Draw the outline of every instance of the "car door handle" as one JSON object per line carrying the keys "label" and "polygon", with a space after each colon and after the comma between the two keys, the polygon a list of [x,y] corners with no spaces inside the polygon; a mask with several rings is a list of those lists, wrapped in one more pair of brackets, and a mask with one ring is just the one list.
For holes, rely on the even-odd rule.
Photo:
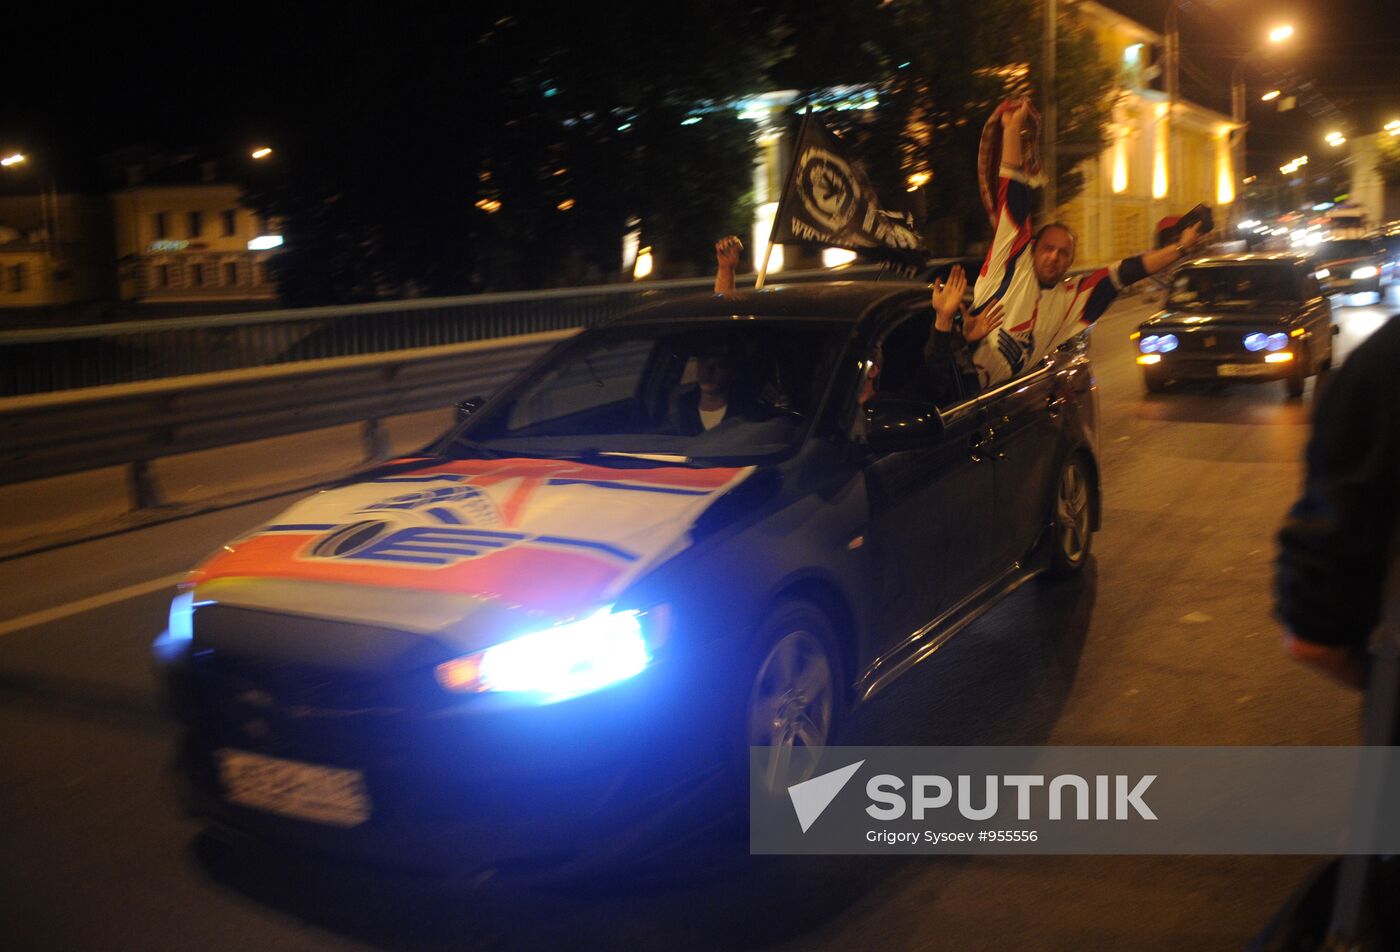
{"label": "car door handle", "polygon": [[971,439],[969,448],[971,452],[970,457],[973,462],[980,463],[985,461],[985,452],[995,440],[995,431],[988,429],[974,435]]}

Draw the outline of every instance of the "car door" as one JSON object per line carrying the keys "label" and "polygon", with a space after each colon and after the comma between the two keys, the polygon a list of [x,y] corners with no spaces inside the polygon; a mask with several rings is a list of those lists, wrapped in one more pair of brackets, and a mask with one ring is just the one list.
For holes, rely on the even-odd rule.
{"label": "car door", "polygon": [[[872,562],[880,630],[896,642],[921,628],[985,583],[993,560],[987,537],[993,502],[993,473],[982,412],[974,399],[939,410],[943,435],[897,451],[868,453],[863,466],[870,514],[867,539],[874,547]],[[892,356],[927,338],[926,322],[904,342],[896,332],[886,338],[883,350]],[[904,392],[909,381],[897,378],[897,358],[885,364],[892,373],[880,375],[881,394]]]}
{"label": "car door", "polygon": [[1061,409],[1069,395],[1063,391],[1067,383],[1060,371],[1068,361],[1059,351],[1046,357],[1039,365],[984,394],[979,402],[986,417],[994,476],[994,515],[990,523],[997,571],[1005,571],[1029,552],[1047,521],[1052,482],[1058,474],[1059,450],[1062,442]]}

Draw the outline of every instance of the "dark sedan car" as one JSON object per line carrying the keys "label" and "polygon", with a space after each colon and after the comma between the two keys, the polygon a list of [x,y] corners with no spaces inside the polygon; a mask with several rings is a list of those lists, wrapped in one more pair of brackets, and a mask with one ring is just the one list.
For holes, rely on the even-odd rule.
{"label": "dark sedan car", "polygon": [[1325,294],[1354,294],[1365,293],[1379,295],[1393,281],[1394,262],[1384,246],[1368,238],[1331,239],[1320,243],[1310,254],[1311,264]]}
{"label": "dark sedan car", "polygon": [[744,788],[749,745],[792,749],[830,743],[850,709],[866,702],[1013,588],[1040,572],[1072,574],[1085,564],[1099,511],[1094,378],[1082,340],[1072,341],[1015,380],[984,393],[965,393],[955,367],[922,362],[931,316],[927,287],[912,284],[838,283],[693,298],[651,307],[568,340],[432,446],[315,495],[215,553],[181,585],[155,652],[184,731],[179,761],[191,808],[215,827],[340,854],[448,871],[587,868],[638,845]]}
{"label": "dark sedan car", "polygon": [[1322,292],[1308,262],[1292,254],[1242,254],[1201,258],[1174,273],[1163,310],[1139,326],[1133,337],[1140,352],[1137,361],[1143,367],[1145,387],[1150,394],[1164,390],[1171,381],[1206,380],[1235,381],[1284,380],[1289,396],[1301,396],[1306,379],[1331,365],[1334,331],[1330,304]]}

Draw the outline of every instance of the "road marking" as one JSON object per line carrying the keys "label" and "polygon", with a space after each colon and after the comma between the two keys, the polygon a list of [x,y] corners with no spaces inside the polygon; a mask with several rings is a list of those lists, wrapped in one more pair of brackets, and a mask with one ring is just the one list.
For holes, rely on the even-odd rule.
{"label": "road marking", "polygon": [[187,574],[182,572],[54,607],[0,622],[0,636],[65,618],[145,595],[163,588],[171,588]]}

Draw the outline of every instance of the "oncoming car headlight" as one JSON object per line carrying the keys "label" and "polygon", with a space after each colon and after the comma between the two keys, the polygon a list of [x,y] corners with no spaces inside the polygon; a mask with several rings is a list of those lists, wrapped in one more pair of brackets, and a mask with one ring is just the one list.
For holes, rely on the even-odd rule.
{"label": "oncoming car headlight", "polygon": [[1330,277],[1330,269],[1323,268],[1316,271],[1314,275],[1316,279],[1321,280]]}
{"label": "oncoming car headlight", "polygon": [[1244,337],[1243,342],[1244,346],[1248,351],[1255,352],[1265,349],[1268,343],[1268,335],[1258,332],[1248,334]]}
{"label": "oncoming car headlight", "polygon": [[638,610],[615,612],[608,606],[587,617],[516,637],[472,654],[439,664],[434,671],[441,688],[454,693],[510,693],[549,703],[585,694],[634,677],[646,668],[652,657]]}
{"label": "oncoming car headlight", "polygon": [[1282,349],[1288,345],[1288,336],[1282,332],[1269,334],[1265,345],[1269,351],[1277,351]]}
{"label": "oncoming car headlight", "polygon": [[1139,342],[1139,349],[1143,354],[1160,353],[1168,353],[1176,349],[1180,343],[1175,334],[1165,334],[1163,335],[1149,335],[1142,338]]}
{"label": "oncoming car headlight", "polygon": [[1365,266],[1352,271],[1350,277],[1354,280],[1364,280],[1376,277],[1378,273],[1378,269],[1373,266]]}

